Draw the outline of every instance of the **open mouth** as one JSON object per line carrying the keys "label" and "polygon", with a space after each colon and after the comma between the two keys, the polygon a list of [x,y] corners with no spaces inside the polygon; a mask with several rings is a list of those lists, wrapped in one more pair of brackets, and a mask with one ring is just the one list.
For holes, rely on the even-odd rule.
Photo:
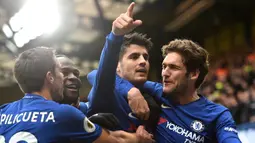
{"label": "open mouth", "polygon": [[136,71],[136,72],[143,73],[147,73],[147,70],[145,69],[139,69],[137,70]]}

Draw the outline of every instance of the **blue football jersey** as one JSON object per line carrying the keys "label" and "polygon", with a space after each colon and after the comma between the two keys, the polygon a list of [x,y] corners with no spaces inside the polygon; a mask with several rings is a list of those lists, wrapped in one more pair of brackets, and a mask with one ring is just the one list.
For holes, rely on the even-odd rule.
{"label": "blue football jersey", "polygon": [[[229,143],[227,142],[240,143],[238,136],[235,123],[228,109],[221,105],[213,103],[207,99],[203,96],[199,95],[200,97],[198,100],[184,105],[180,105],[172,103],[170,99],[163,95],[163,88],[162,84],[154,82],[148,81],[139,89],[143,92],[150,93],[157,100],[161,107],[160,119],[159,119],[154,136],[157,142],[162,143],[216,143],[214,142],[223,143]],[[117,87],[119,87],[114,90],[118,89],[119,95],[126,98],[127,90],[133,86],[129,82],[123,79],[116,78],[116,82],[119,80]]]}
{"label": "blue football jersey", "polygon": [[214,142],[223,143],[232,142],[236,143],[240,143],[237,132],[235,123],[229,110],[223,106],[212,102],[200,95],[199,99],[193,102],[184,105],[180,105],[172,103],[171,100],[164,96],[162,84],[149,81],[145,83],[144,88],[145,91],[152,93],[161,104],[161,114],[158,123],[155,135],[156,141],[162,143],[180,143],[216,143]]}
{"label": "blue football jersey", "polygon": [[28,143],[57,143],[80,142],[92,142],[98,138],[102,134],[102,129],[98,125],[91,123],[83,113],[77,109],[69,105],[59,104],[53,101],[47,100],[41,96],[33,94],[26,94],[23,98],[19,100],[12,103],[7,104],[0,107],[0,143],[13,143],[20,142],[24,141]]}
{"label": "blue football jersey", "polygon": [[95,80],[95,83],[90,92],[92,95],[89,101],[88,116],[90,116],[97,113],[111,113],[115,114],[115,109],[116,111],[117,106],[115,106],[117,102],[115,97],[113,96],[113,92],[115,80],[115,73],[118,61],[118,58],[123,39],[123,36],[117,36],[115,35],[111,32],[106,38],[106,43],[105,41],[104,47],[100,56],[100,59],[98,69]]}
{"label": "blue football jersey", "polygon": [[117,36],[111,33],[106,37],[106,41],[100,57],[98,72],[93,76],[96,78],[88,78],[90,82],[93,81],[93,86],[89,94],[88,101],[89,99],[88,117],[96,113],[113,113],[119,120],[122,127],[115,130],[121,129],[128,131],[135,131],[136,127],[139,123],[137,118],[133,115],[131,110],[125,98],[120,96],[116,97],[119,91],[114,89],[116,83],[115,82],[116,74],[115,74],[118,61],[118,57],[119,53],[123,40],[123,36]]}
{"label": "blue football jersey", "polygon": [[[131,108],[130,108],[126,98],[127,98],[127,92],[134,86],[128,83],[127,84],[129,85],[122,85],[126,83],[124,80],[117,75],[116,75],[114,91],[112,96],[114,96],[115,97],[117,102],[115,104],[115,115],[118,119],[120,122],[120,128],[116,129],[117,130],[123,130],[127,131],[132,132],[136,131],[137,127],[143,123],[132,113],[132,112]],[[89,82],[92,86],[94,86],[95,76],[97,72],[97,70],[93,70],[93,71],[89,73],[87,77]],[[89,103],[91,100],[91,98],[96,95],[93,95],[91,91],[88,96]],[[109,106],[104,106],[105,110],[106,109],[114,105],[107,105]],[[105,98],[103,94],[102,97],[100,100],[104,100],[102,99]]]}
{"label": "blue football jersey", "polygon": [[79,108],[78,109],[86,115],[87,115],[89,103],[87,102],[79,102]]}
{"label": "blue football jersey", "polygon": [[200,99],[194,102],[184,105],[177,105],[171,104],[168,100],[162,99],[162,103],[161,106],[162,112],[160,116],[160,120],[159,120],[155,137],[158,142],[187,142],[206,143],[223,142],[223,140],[229,137],[238,137],[235,124],[229,111],[225,107],[212,103],[202,96],[200,96]]}

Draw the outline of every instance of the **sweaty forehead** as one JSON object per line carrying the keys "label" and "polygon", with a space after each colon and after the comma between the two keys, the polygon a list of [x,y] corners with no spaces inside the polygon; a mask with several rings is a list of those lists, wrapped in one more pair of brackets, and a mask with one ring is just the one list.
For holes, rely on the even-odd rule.
{"label": "sweaty forehead", "polygon": [[65,57],[58,57],[57,59],[59,62],[61,67],[74,67],[75,65],[74,64],[69,58]]}

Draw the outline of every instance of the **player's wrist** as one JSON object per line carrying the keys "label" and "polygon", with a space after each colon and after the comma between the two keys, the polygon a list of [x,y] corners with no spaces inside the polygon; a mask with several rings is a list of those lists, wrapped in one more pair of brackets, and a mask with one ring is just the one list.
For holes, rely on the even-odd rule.
{"label": "player's wrist", "polygon": [[123,35],[119,35],[115,34],[113,31],[108,35],[108,39],[111,40],[119,42],[123,41]]}

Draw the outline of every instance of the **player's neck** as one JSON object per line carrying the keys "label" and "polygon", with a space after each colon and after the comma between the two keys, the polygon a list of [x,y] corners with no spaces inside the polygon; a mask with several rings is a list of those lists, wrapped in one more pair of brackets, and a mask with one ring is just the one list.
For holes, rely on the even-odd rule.
{"label": "player's neck", "polygon": [[41,96],[48,100],[52,100],[52,96],[51,98],[49,91],[45,90],[43,90],[36,92],[32,92],[32,94],[40,95]]}
{"label": "player's neck", "polygon": [[185,90],[182,90],[178,92],[172,93],[172,99],[171,99],[174,103],[178,104],[183,105],[193,102],[199,99],[201,97],[199,97],[195,88],[191,88],[189,85]]}
{"label": "player's neck", "polygon": [[80,101],[78,99],[77,102],[72,104],[71,105],[79,109],[80,107]]}
{"label": "player's neck", "polygon": [[[197,93],[195,89],[194,91],[190,91],[190,92],[182,96],[179,96],[179,104],[183,105],[186,104],[193,102],[199,99],[200,98]],[[191,93],[193,94],[190,94]]]}

